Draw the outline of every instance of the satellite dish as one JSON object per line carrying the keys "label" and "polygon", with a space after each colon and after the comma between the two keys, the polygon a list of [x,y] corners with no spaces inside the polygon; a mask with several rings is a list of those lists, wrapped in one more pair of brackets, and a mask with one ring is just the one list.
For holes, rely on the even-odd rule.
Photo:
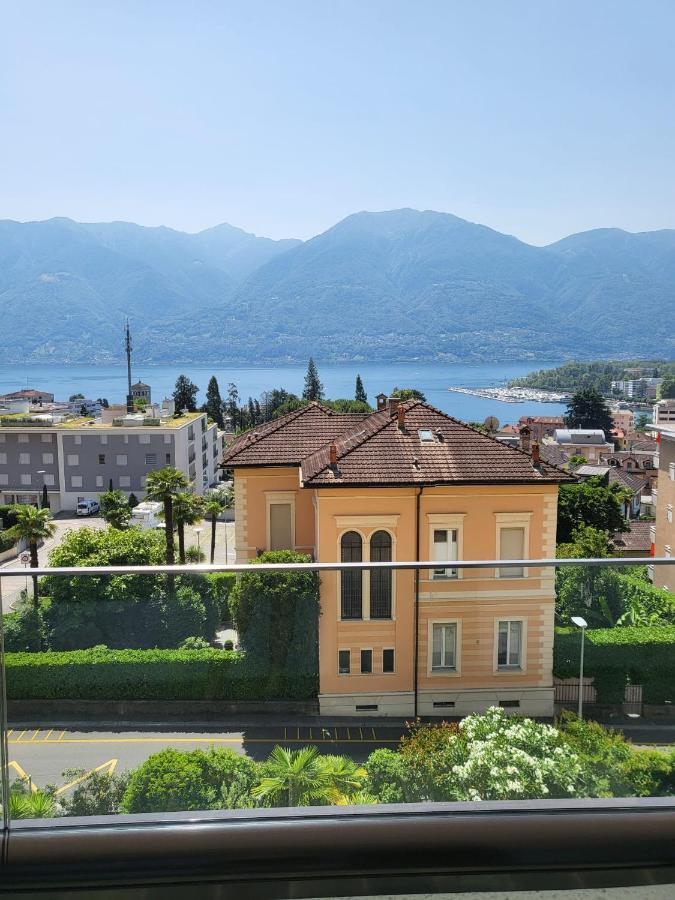
{"label": "satellite dish", "polygon": [[498,419],[494,416],[488,416],[484,421],[484,425],[488,432],[492,433],[496,432],[499,428],[500,424]]}

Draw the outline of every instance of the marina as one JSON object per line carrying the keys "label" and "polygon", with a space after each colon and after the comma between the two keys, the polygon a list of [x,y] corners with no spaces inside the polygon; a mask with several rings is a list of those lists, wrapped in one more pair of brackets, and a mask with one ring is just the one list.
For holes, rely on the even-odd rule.
{"label": "marina", "polygon": [[521,387],[489,387],[481,388],[473,387],[449,386],[448,391],[495,400],[507,403],[523,403],[527,402],[554,403],[568,403],[571,394]]}

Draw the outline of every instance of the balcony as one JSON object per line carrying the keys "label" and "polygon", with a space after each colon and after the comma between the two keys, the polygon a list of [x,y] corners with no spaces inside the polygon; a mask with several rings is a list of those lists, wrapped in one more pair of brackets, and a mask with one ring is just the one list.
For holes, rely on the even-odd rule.
{"label": "balcony", "polygon": [[[121,896],[134,888],[146,897],[196,896],[279,897],[322,897],[394,894],[630,887],[635,898],[647,887],[675,882],[672,848],[675,840],[675,800],[671,797],[569,798],[397,803],[220,809],[35,819],[12,818],[7,798],[19,771],[36,773],[31,787],[43,788],[60,752],[64,760],[71,754],[56,747],[95,748],[98,767],[118,756],[104,741],[116,739],[128,759],[138,763],[140,742],[132,735],[147,722],[149,700],[92,700],[76,708],[91,719],[86,726],[59,722],[53,711],[67,706],[78,667],[68,664],[60,678],[25,678],[34,652],[5,654],[0,648],[0,694],[10,696],[0,719],[4,856],[0,893],[81,891],[87,896]],[[67,592],[59,594],[58,579],[78,590],[91,578],[100,601],[121,574],[129,592],[133,577],[163,579],[224,573],[319,573],[321,584],[338,602],[340,579],[349,572],[391,571],[395,594],[393,622],[361,618],[359,629],[401,628],[405,620],[404,585],[412,585],[410,614],[419,613],[415,652],[419,657],[419,685],[410,690],[424,692],[434,663],[423,659],[429,631],[425,617],[434,606],[453,600],[455,620],[486,604],[491,590],[531,593],[552,588],[556,574],[570,572],[592,587],[594,573],[631,571],[636,559],[467,561],[453,560],[295,564],[87,567],[34,570],[35,577],[51,579],[52,596],[67,601]],[[296,732],[280,724],[278,744],[297,748],[314,742],[324,754],[343,746],[356,755],[368,738],[394,728],[404,733],[402,720],[308,717]],[[168,724],[148,743],[148,754],[168,746],[190,749],[187,732],[174,742],[170,732],[181,731],[180,719],[194,723],[209,701],[187,698],[174,673],[166,679],[149,661],[158,651],[146,650],[148,665],[110,679],[111,691],[142,685],[155,695],[159,685],[173,683],[183,701],[152,701]],[[237,713],[238,732],[225,711],[233,705],[223,697],[211,707],[213,740],[231,741],[216,746],[239,746],[262,760],[269,747],[254,734],[278,713]],[[467,622],[450,644],[444,636],[445,663],[453,653],[455,670],[469,670],[474,645]],[[32,721],[17,686],[20,677],[26,685],[44,684],[50,697],[34,703]],[[581,631],[563,630],[565,666],[578,668]],[[6,598],[26,579],[24,569],[0,569],[0,593]],[[598,714],[608,685],[606,676],[596,692],[584,689],[585,715]],[[495,642],[495,671],[502,653],[516,652],[514,632],[507,628],[504,647]],[[592,671],[602,647],[588,633],[585,658]],[[457,568],[458,578],[441,584],[431,577],[434,568]],[[85,650],[100,665],[121,651]],[[436,716],[458,716],[462,710],[446,700]],[[443,691],[454,692],[452,666],[441,677]],[[533,621],[529,627],[533,647],[546,640]],[[495,574],[511,567],[523,575],[506,580]],[[418,712],[433,716],[433,707],[420,699]],[[672,560],[652,559],[655,568],[674,564]],[[509,685],[492,691],[508,699]],[[95,716],[105,715],[106,738]],[[211,687],[217,690],[222,678],[210,676]],[[129,717],[138,719],[126,739]],[[83,679],[90,694],[97,681]],[[574,692],[564,701],[576,707]],[[72,796],[65,784],[59,797]],[[233,737],[221,738],[219,728]]]}

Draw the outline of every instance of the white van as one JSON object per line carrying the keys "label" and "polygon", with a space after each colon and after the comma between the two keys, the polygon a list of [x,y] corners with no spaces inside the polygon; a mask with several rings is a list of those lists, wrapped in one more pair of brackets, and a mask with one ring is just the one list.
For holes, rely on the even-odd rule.
{"label": "white van", "polygon": [[77,503],[76,514],[79,516],[88,516],[97,514],[100,510],[100,505],[97,500],[89,499],[85,499]]}

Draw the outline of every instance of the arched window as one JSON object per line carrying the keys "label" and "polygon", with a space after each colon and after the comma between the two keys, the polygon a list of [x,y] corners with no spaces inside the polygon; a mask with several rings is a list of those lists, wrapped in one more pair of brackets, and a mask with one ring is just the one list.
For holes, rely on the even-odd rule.
{"label": "arched window", "polygon": [[[341,572],[341,619],[362,619],[362,570],[348,570]],[[357,532],[349,531],[344,534],[341,539],[341,562],[362,562],[362,538]]]}
{"label": "arched window", "polygon": [[[370,619],[391,619],[392,601],[392,570],[378,569],[370,571]],[[392,539],[388,532],[380,530],[372,535],[370,543],[370,561],[387,562],[392,561]]]}

